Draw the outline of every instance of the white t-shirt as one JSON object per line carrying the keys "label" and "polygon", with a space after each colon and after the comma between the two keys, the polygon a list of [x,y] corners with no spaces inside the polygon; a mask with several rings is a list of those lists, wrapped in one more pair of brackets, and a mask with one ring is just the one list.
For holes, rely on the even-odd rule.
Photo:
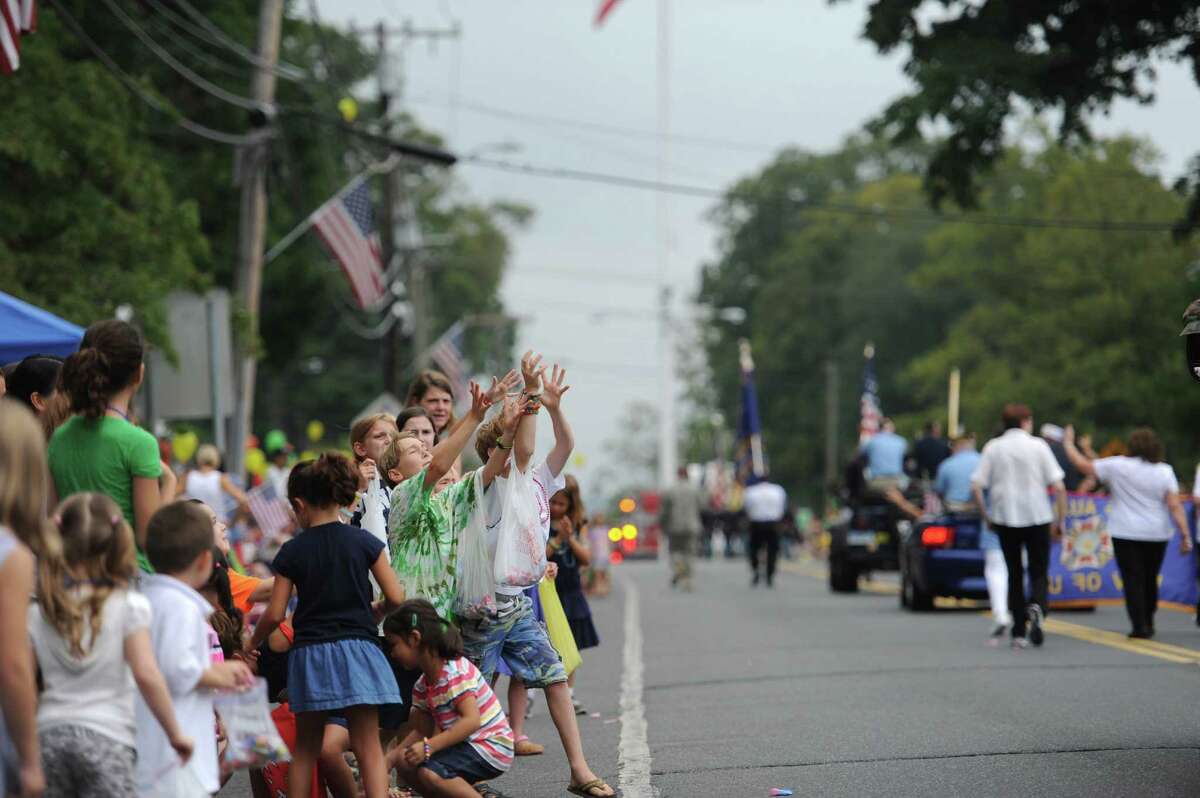
{"label": "white t-shirt", "polygon": [[[102,608],[102,622],[99,634],[92,642],[90,618],[84,619],[82,640],[86,653],[81,659],[72,655],[66,642],[46,620],[37,604],[30,605],[27,615],[29,633],[46,688],[39,700],[37,715],[38,727],[43,730],[64,725],[80,726],[108,737],[122,745],[135,747],[134,679],[124,656],[125,638],[150,627],[151,608],[145,597],[133,591],[115,590],[106,599]],[[80,590],[80,596],[86,596],[85,588]]]}
{"label": "white t-shirt", "polygon": [[[561,473],[554,475],[544,461],[533,468],[532,475],[535,499],[537,503],[544,543],[548,542],[550,534],[550,522],[549,499],[556,493],[566,487],[565,476]],[[502,518],[502,496],[507,487],[507,479],[498,476],[485,493],[487,527],[488,531],[487,537],[489,556],[494,562],[500,525]],[[498,585],[495,592],[506,595],[516,595],[522,592],[522,588],[502,587]]]}
{"label": "white t-shirt", "polygon": [[193,470],[186,475],[185,486],[185,494],[187,498],[199,500],[205,504],[220,516],[224,515],[225,496],[221,484],[222,472],[215,470],[204,472]]}
{"label": "white t-shirt", "polygon": [[1107,524],[1110,534],[1116,538],[1147,541],[1167,541],[1174,535],[1174,528],[1166,503],[1168,493],[1178,493],[1179,487],[1173,469],[1167,463],[1150,463],[1140,458],[1118,456],[1099,459],[1093,463],[1098,478],[1109,486],[1112,494],[1112,501],[1109,506]]}
{"label": "white t-shirt", "polygon": [[[213,692],[198,687],[199,680],[211,664],[207,620],[213,608],[199,593],[175,578],[159,574],[142,575],[141,588],[153,611],[150,628],[154,653],[172,698],[177,719],[183,734],[194,741],[195,749],[186,767],[205,790],[212,794],[220,789],[217,755]],[[161,727],[139,694],[136,699],[137,786],[139,795],[152,792],[156,782],[171,771],[178,758]]]}
{"label": "white t-shirt", "polygon": [[1054,511],[1046,488],[1062,480],[1065,475],[1045,440],[1033,436],[1019,428],[1013,428],[988,442],[982,450],[980,461],[972,478],[973,483],[988,491],[988,519],[996,524],[1008,527],[1029,527],[1052,523],[1054,519]]}
{"label": "white t-shirt", "polygon": [[778,522],[784,518],[787,508],[787,498],[785,490],[778,484],[767,482],[760,482],[746,488],[743,495],[743,507],[750,522]]}

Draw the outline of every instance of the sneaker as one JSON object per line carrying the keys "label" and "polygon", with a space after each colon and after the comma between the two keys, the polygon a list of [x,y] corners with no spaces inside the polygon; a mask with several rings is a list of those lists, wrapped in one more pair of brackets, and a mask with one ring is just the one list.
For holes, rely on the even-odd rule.
{"label": "sneaker", "polygon": [[1004,637],[1009,633],[1010,626],[1005,624],[997,624],[993,629],[987,641],[988,647],[999,647]]}
{"label": "sneaker", "polygon": [[1014,637],[1011,642],[1011,648],[1014,650],[1023,650],[1029,648],[1029,641],[1023,637]]}
{"label": "sneaker", "polygon": [[1027,611],[1029,622],[1029,640],[1034,646],[1039,647],[1044,643],[1044,633],[1041,626],[1044,615],[1042,610],[1037,604],[1031,604]]}

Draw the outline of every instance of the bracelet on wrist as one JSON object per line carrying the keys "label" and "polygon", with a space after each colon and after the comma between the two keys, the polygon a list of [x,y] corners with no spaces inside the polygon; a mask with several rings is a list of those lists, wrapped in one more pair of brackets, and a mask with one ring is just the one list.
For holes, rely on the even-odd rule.
{"label": "bracelet on wrist", "polygon": [[503,440],[503,436],[499,435],[496,439],[496,446],[504,451],[510,451],[513,447],[512,442],[506,445]]}
{"label": "bracelet on wrist", "polygon": [[423,742],[424,748],[424,761],[428,762],[431,758],[432,750],[428,738],[424,738]]}

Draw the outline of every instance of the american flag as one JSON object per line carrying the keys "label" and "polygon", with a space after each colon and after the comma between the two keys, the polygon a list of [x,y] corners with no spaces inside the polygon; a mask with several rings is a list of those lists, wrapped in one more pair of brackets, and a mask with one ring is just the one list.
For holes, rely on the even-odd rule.
{"label": "american flag", "polygon": [[594,20],[594,25],[598,27],[603,24],[606,18],[619,2],[619,0],[600,0]]}
{"label": "american flag", "polygon": [[340,264],[349,281],[359,307],[365,309],[378,305],[386,294],[380,243],[373,224],[373,211],[367,179],[364,175],[351,190],[342,192],[321,206],[313,215],[313,224],[332,255]]}
{"label": "american flag", "polygon": [[247,493],[247,499],[251,513],[264,535],[268,537],[278,532],[293,523],[293,518],[285,498],[281,497],[269,481]]}
{"label": "american flag", "polygon": [[463,354],[463,334],[464,326],[462,321],[457,321],[429,348],[429,356],[438,369],[443,372],[454,388],[455,395],[461,399],[467,395],[467,381],[466,366]]}
{"label": "american flag", "polygon": [[0,73],[13,73],[20,65],[20,38],[23,33],[33,32],[36,28],[37,14],[34,0],[0,0]]}
{"label": "american flag", "polygon": [[874,364],[874,349],[873,345],[868,345],[864,352],[865,360],[863,379],[863,390],[860,402],[860,443],[867,441],[879,431],[882,415],[878,393],[878,384],[875,373]]}

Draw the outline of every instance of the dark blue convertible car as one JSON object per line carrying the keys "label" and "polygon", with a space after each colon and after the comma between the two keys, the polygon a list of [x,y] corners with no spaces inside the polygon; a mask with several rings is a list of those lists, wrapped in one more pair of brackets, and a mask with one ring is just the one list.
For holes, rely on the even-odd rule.
{"label": "dark blue convertible car", "polygon": [[900,605],[911,611],[932,610],[936,596],[987,600],[988,595],[984,572],[985,553],[980,547],[981,520],[978,516],[946,515],[935,519],[916,522],[906,529],[899,546]]}

